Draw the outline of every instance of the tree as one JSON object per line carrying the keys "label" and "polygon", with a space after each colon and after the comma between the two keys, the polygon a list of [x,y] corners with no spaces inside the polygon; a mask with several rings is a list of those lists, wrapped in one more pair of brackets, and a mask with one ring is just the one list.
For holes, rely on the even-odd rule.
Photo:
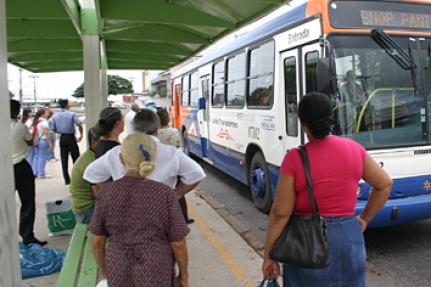
{"label": "tree", "polygon": [[[111,95],[124,94],[128,94],[133,93],[133,87],[132,83],[128,80],[117,75],[108,75],[108,94]],[[73,92],[72,96],[75,97],[79,98],[84,97],[84,83],[83,83]]]}

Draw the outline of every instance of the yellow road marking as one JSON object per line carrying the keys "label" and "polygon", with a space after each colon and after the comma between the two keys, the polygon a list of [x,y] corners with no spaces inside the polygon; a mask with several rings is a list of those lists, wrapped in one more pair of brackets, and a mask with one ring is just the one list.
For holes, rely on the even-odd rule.
{"label": "yellow road marking", "polygon": [[[209,227],[195,209],[195,208],[190,205],[189,204],[188,208],[192,218],[194,218],[195,222],[204,235],[206,236],[213,247],[217,252],[224,262],[229,268],[235,277],[239,282],[243,281],[245,277],[245,273],[228,251],[226,249],[218,238],[214,234]],[[244,287],[254,287],[255,285],[250,282],[246,282]]]}

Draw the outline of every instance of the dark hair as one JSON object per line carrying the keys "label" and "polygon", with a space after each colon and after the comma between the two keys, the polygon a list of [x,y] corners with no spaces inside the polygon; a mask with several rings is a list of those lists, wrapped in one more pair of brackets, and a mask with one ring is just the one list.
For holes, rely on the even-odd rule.
{"label": "dark hair", "polygon": [[105,136],[109,134],[113,129],[116,123],[122,119],[122,115],[121,111],[117,108],[113,107],[109,107],[105,108],[100,112],[99,119],[98,123],[99,133],[101,136]]}
{"label": "dark hair", "polygon": [[87,135],[88,145],[91,145],[91,143],[93,140],[97,141],[100,137],[100,133],[98,125],[96,125],[89,129]]}
{"label": "dark hair", "polygon": [[21,106],[19,102],[15,100],[10,100],[10,107],[11,119],[17,119],[20,112],[20,108]]}
{"label": "dark hair", "polygon": [[22,123],[26,123],[29,118],[29,114],[33,112],[32,111],[30,108],[24,108],[23,110],[21,119]]}
{"label": "dark hair", "polygon": [[168,111],[167,110],[167,109],[162,108],[157,110],[157,114],[159,117],[161,126],[165,126],[169,124],[170,120],[170,116]]}
{"label": "dark hair", "polygon": [[58,102],[61,108],[63,109],[67,108],[68,104],[68,100],[66,99],[60,99]]}
{"label": "dark hair", "polygon": [[331,133],[333,124],[332,111],[333,106],[328,95],[313,92],[306,95],[302,98],[299,104],[298,110],[298,114],[299,118],[302,123],[307,125],[313,137],[317,139],[325,137]]}
{"label": "dark hair", "polygon": [[32,125],[33,127],[36,126],[40,117],[45,114],[45,110],[43,109],[39,109],[36,113],[36,115],[34,116]]}
{"label": "dark hair", "polygon": [[130,108],[132,111],[139,112],[140,110],[140,108],[138,104],[134,103],[135,104],[132,104]]}
{"label": "dark hair", "polygon": [[140,109],[142,110],[136,114],[133,120],[133,124],[135,131],[142,132],[143,132],[149,135],[154,135],[160,127],[160,120],[157,114],[153,111],[149,109],[145,108],[144,109]]}

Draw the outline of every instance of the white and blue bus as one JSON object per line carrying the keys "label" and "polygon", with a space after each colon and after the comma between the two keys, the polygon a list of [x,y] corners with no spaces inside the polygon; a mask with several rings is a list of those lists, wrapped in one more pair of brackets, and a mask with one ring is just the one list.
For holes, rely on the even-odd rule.
{"label": "white and blue bus", "polygon": [[[328,93],[334,102],[335,134],[353,139],[366,147],[369,153],[394,178],[394,186],[389,200],[369,226],[374,227],[393,225],[431,217],[431,141],[430,130],[431,108],[430,101],[431,5],[429,1],[358,1],[300,0],[291,2],[285,12],[241,34],[210,47],[203,55],[171,69],[172,85],[171,111],[175,126],[182,131],[186,151],[198,156],[241,182],[249,185],[254,202],[258,209],[268,213],[272,202],[281,162],[286,151],[302,144],[306,140],[300,127],[297,115],[298,102],[307,92],[316,91]],[[358,213],[363,209],[369,196],[370,186],[360,182],[358,189],[358,203],[356,209]]]}

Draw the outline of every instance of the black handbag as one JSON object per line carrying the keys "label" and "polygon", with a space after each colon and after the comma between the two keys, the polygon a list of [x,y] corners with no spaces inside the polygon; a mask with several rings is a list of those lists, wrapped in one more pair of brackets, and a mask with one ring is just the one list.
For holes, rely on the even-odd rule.
{"label": "black handbag", "polygon": [[320,216],[317,204],[314,199],[307,151],[305,147],[300,147],[299,152],[304,168],[306,179],[308,196],[312,212],[312,216],[296,215],[292,215],[284,230],[274,245],[269,254],[272,259],[287,264],[298,267],[313,268],[324,268],[328,266],[330,262],[328,243],[326,232],[326,225],[324,221]]}

